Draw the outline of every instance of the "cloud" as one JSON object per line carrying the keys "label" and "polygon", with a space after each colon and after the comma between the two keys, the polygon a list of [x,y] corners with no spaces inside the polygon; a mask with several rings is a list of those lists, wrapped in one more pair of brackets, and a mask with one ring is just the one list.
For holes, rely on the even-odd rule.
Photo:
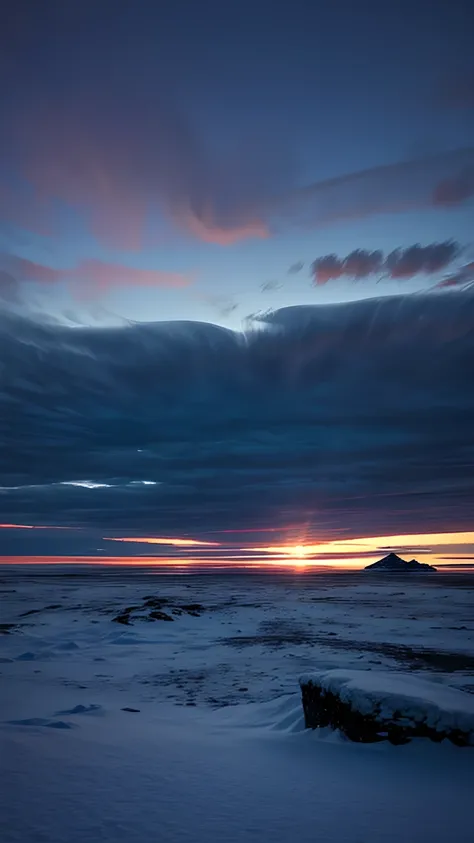
{"label": "cloud", "polygon": [[290,275],[298,274],[304,267],[304,262],[300,261],[297,261],[289,267],[287,274]]}
{"label": "cloud", "polygon": [[456,176],[447,178],[438,183],[433,194],[433,204],[436,206],[456,206],[470,199],[474,196],[474,168],[467,168],[460,171]]}
{"label": "cloud", "polygon": [[[269,237],[270,231],[264,211],[274,192],[289,187],[286,149],[264,137],[247,139],[244,133],[233,146],[212,152],[169,97],[126,89],[120,99],[98,83],[88,97],[70,95],[67,103],[51,101],[49,107],[32,105],[13,121],[10,130],[9,165],[32,187],[33,198],[42,197],[42,219],[53,225],[55,205],[60,202],[82,213],[96,237],[110,245],[136,250],[140,249],[150,220],[164,216],[166,224],[205,242],[228,246],[244,239]],[[16,200],[14,219],[21,220],[27,215],[21,211],[27,200]],[[9,202],[3,202],[3,215],[9,218]]]}
{"label": "cloud", "polygon": [[339,259],[335,253],[318,258],[312,263],[311,268],[316,285],[325,285],[329,280],[333,280],[341,277],[344,273],[344,260]]}
{"label": "cloud", "polygon": [[474,360],[474,290],[390,297],[346,304],[290,308],[261,315],[257,327],[244,334],[204,323],[175,322],[100,329],[41,324],[0,313],[0,507],[3,522],[80,527],[112,536],[187,536],[205,540],[207,531],[305,526],[305,540],[470,529],[474,504],[473,457],[474,400],[471,385]]}
{"label": "cloud", "polygon": [[441,289],[446,288],[461,287],[469,285],[474,282],[474,261],[468,263],[456,272],[441,280],[436,286]]}
{"label": "cloud", "polygon": [[474,164],[474,146],[372,168],[317,182],[282,198],[279,210],[280,217],[288,223],[308,229],[352,219],[360,219],[384,213],[401,213],[426,208],[442,206],[446,208],[455,207],[469,200],[473,194]]}
{"label": "cloud", "polygon": [[380,271],[382,266],[383,256],[382,251],[374,251],[370,252],[365,250],[357,249],[349,254],[344,260],[344,274],[357,279],[362,278]]}
{"label": "cloud", "polygon": [[387,256],[384,265],[385,272],[392,278],[410,278],[419,273],[434,274],[446,268],[460,254],[460,247],[454,240],[440,243],[434,243],[424,247],[417,243],[405,249],[396,249]]}
{"label": "cloud", "polygon": [[[13,290],[24,282],[35,282],[45,284],[53,284],[59,282],[71,282],[79,293],[92,297],[112,287],[121,286],[135,286],[179,288],[188,286],[192,281],[192,277],[179,273],[130,267],[120,264],[109,263],[98,260],[84,260],[74,267],[59,269],[33,262],[15,255],[2,254],[0,258],[0,265],[6,268],[0,272],[0,296],[4,290]],[[20,294],[15,292],[15,297]]]}
{"label": "cloud", "polygon": [[0,270],[0,302],[8,304],[16,304],[20,302],[21,297],[17,280],[9,273],[1,269]]}
{"label": "cloud", "polygon": [[415,244],[406,248],[397,248],[384,258],[383,252],[379,250],[370,252],[359,248],[343,258],[333,254],[320,257],[311,264],[311,271],[316,285],[322,285],[339,278],[345,277],[357,280],[376,274],[382,274],[386,277],[401,279],[410,278],[420,273],[431,275],[441,271],[451,264],[460,253],[461,248],[457,242],[452,240],[439,243],[433,243],[426,246]]}
{"label": "cloud", "polygon": [[281,289],[283,285],[277,280],[269,280],[262,283],[260,287],[262,292],[272,292]]}

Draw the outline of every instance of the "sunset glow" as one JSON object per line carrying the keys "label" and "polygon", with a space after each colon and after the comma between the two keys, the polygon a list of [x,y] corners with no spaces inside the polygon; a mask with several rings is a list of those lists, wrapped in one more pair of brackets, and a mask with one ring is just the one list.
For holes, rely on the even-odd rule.
{"label": "sunset glow", "polygon": [[[6,554],[0,557],[0,563],[6,564],[45,563],[66,563],[116,565],[142,565],[162,567],[195,567],[228,568],[237,567],[269,569],[280,568],[302,570],[325,568],[336,570],[360,570],[393,550],[407,560],[415,558],[436,566],[459,567],[470,566],[474,558],[474,532],[444,532],[432,533],[362,537],[308,543],[264,545],[249,545],[239,542],[214,542],[195,538],[150,536],[146,537],[102,537],[104,542],[115,542],[131,545],[131,556],[89,555],[49,555],[15,556]],[[140,554],[137,550],[139,544],[157,546],[157,555]],[[31,525],[15,525],[3,524],[3,529],[30,530],[36,529]],[[159,547],[168,547],[173,555],[160,556]]]}

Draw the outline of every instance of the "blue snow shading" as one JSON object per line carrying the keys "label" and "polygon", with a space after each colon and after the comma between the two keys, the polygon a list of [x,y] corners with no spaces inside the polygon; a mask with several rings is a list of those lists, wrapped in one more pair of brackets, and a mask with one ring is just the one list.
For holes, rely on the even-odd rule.
{"label": "blue snow shading", "polygon": [[102,706],[95,704],[85,705],[79,704],[72,709],[66,710],[62,710],[55,712],[55,716],[67,715],[86,714],[103,712]]}
{"label": "blue snow shading", "polygon": [[9,725],[33,727],[45,727],[59,729],[69,729],[74,728],[74,725],[65,721],[57,720],[59,721],[53,721],[42,718],[27,718],[29,719],[7,721]]}

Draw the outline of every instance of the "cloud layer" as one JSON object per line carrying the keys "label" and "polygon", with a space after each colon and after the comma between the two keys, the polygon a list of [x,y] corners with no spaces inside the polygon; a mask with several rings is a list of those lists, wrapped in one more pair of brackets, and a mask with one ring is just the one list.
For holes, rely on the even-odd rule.
{"label": "cloud layer", "polygon": [[3,522],[94,527],[110,534],[201,536],[207,531],[305,524],[310,538],[469,529],[474,503],[473,462],[474,401],[471,382],[474,363],[474,291],[457,291],[316,307],[295,307],[269,314],[246,335],[201,323],[157,323],[105,329],[57,327],[2,314],[0,332],[0,506]]}

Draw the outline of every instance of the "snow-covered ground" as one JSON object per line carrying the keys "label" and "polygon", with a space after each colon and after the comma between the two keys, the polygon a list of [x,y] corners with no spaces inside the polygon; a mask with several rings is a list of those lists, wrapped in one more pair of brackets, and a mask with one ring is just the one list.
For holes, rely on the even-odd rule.
{"label": "snow-covered ground", "polygon": [[[474,691],[474,580],[439,575],[432,581],[369,581],[362,575],[216,575],[180,577],[118,570],[42,572],[10,569],[0,571],[1,624],[5,633],[0,636],[0,838],[3,843],[105,841],[134,843],[149,840],[205,843],[243,841],[355,843],[472,841],[469,794],[474,780],[474,750],[419,741],[403,747],[354,745],[331,733],[305,732],[297,679],[303,673],[337,668],[403,671],[446,685]],[[150,619],[152,597],[174,621]],[[113,621],[128,609],[128,624]]]}

